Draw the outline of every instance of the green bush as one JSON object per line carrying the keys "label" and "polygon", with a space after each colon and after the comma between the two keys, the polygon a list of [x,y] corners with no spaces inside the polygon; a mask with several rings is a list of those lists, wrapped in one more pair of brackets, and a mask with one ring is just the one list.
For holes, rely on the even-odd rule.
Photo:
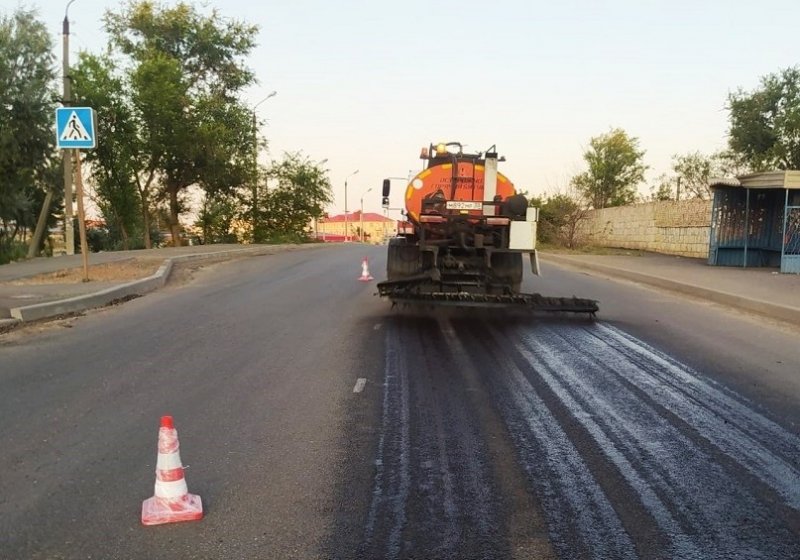
{"label": "green bush", "polygon": [[27,244],[14,240],[9,240],[7,241],[0,239],[0,264],[4,264],[26,258],[27,252]]}

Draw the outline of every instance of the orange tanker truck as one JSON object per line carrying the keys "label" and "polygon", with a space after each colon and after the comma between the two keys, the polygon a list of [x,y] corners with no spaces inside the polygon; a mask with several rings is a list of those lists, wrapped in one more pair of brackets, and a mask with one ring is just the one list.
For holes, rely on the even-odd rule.
{"label": "orange tanker truck", "polygon": [[[597,302],[590,299],[553,297],[522,293],[523,255],[528,255],[532,272],[539,275],[536,247],[537,208],[529,207],[526,197],[517,193],[512,182],[497,170],[499,159],[494,146],[485,152],[465,153],[460,142],[449,142],[423,148],[420,158],[426,161],[425,169],[408,182],[404,195],[406,216],[414,229],[390,240],[388,248],[387,279],[378,284],[379,294],[396,303],[424,303],[491,306],[521,306],[536,310],[595,313],[598,309]],[[384,206],[388,206],[391,183],[387,178],[383,183]]]}

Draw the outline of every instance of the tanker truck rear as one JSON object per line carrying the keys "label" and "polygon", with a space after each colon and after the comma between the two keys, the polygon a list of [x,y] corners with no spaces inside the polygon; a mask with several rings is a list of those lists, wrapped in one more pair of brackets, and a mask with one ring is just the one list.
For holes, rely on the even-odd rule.
{"label": "tanker truck rear", "polygon": [[[378,284],[379,294],[396,303],[424,303],[491,306],[521,306],[538,310],[594,313],[598,309],[596,301],[578,298],[548,297],[522,293],[523,257],[527,257],[532,273],[539,274],[536,240],[538,209],[529,207],[526,197],[517,193],[512,182],[498,171],[499,158],[494,146],[485,152],[465,153],[460,142],[451,142],[423,148],[420,158],[425,161],[425,168],[408,183],[404,195],[406,216],[413,227],[413,232],[399,235],[388,243],[387,280]],[[383,182],[384,205],[388,204],[391,183],[388,179]]]}

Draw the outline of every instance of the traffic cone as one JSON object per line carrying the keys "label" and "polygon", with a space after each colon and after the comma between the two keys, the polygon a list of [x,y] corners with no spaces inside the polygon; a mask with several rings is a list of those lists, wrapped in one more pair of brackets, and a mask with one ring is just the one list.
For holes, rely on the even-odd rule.
{"label": "traffic cone", "polygon": [[362,261],[362,273],[358,280],[365,282],[370,281],[374,279],[369,272],[368,265],[368,260],[366,256]]}
{"label": "traffic cone", "polygon": [[176,522],[202,519],[203,513],[201,498],[197,495],[189,494],[180,457],[178,436],[171,416],[162,416],[159,430],[155,488],[155,495],[142,503],[142,524],[147,525],[155,525]]}

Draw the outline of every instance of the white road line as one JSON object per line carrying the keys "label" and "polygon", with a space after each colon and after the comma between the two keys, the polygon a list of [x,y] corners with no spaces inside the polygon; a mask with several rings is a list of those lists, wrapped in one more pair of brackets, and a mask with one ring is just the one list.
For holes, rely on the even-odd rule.
{"label": "white road line", "polygon": [[366,384],[366,378],[358,378],[355,385],[353,389],[353,393],[358,393],[362,392]]}
{"label": "white road line", "polygon": [[374,325],[373,329],[376,331],[380,330],[383,324],[379,323],[375,325]]}

